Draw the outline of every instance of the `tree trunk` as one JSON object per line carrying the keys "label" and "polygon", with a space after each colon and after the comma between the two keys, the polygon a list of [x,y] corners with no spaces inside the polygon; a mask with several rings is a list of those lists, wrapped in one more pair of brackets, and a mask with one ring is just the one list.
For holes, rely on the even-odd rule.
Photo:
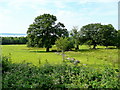
{"label": "tree trunk", "polygon": [[79,50],[79,45],[76,45],[76,46],[75,50]]}
{"label": "tree trunk", "polygon": [[46,50],[46,52],[49,52],[49,47],[47,47]]}
{"label": "tree trunk", "polygon": [[117,46],[118,49],[120,49],[120,46]]}
{"label": "tree trunk", "polygon": [[106,50],[108,47],[109,46],[106,46]]}
{"label": "tree trunk", "polygon": [[93,49],[96,49],[96,46],[98,45],[94,44]]}

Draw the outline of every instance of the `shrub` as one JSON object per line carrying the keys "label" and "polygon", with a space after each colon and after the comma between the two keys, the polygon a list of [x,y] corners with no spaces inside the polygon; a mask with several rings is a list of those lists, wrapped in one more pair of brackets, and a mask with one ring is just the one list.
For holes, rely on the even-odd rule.
{"label": "shrub", "polygon": [[11,59],[10,57],[4,56],[2,58],[2,73],[6,72],[10,70],[12,64]]}
{"label": "shrub", "polygon": [[119,89],[120,85],[120,84],[118,81],[118,70],[117,72],[112,68],[108,66],[105,66],[105,69],[102,70],[93,68],[88,66],[88,67],[72,65],[69,65],[65,63],[57,65],[51,65],[48,63],[45,64],[40,66],[41,67],[37,67],[24,62],[23,63],[15,64],[8,61],[8,59],[4,58],[3,59],[3,70],[4,70],[2,83],[2,87],[5,88],[40,88],[44,89],[49,88],[114,88]]}

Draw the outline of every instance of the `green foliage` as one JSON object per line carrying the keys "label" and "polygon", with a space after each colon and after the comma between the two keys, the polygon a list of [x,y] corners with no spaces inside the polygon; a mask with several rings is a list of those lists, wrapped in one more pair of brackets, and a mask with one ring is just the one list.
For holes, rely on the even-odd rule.
{"label": "green foliage", "polygon": [[55,44],[58,50],[65,51],[69,45],[70,41],[69,43],[68,38],[66,38],[60,37],[60,38],[56,40]]}
{"label": "green foliage", "polygon": [[2,45],[11,44],[26,44],[27,40],[27,38],[25,37],[2,37]]}
{"label": "green foliage", "polygon": [[[8,67],[12,69],[9,69],[3,73],[2,88],[39,88],[43,89],[52,88],[89,88],[110,88],[119,89],[120,84],[118,81],[118,73],[114,69],[109,66],[104,66],[104,68],[103,70],[99,69],[97,69],[90,67],[69,65],[65,63],[57,65],[51,65],[48,63],[39,67],[36,67],[32,65],[26,64],[28,63],[12,64]],[[5,63],[7,63],[6,61]]]}
{"label": "green foliage", "polygon": [[11,67],[10,65],[12,65],[11,58],[10,57],[2,56],[2,73],[9,71]]}
{"label": "green foliage", "polygon": [[42,15],[41,15],[35,18],[34,22],[32,22],[34,23],[30,25],[27,32],[28,42],[29,43],[27,43],[29,47],[45,47],[47,52],[48,50],[49,52],[49,48],[53,47],[51,46],[54,45],[57,38],[60,37],[66,37],[68,36],[68,32],[66,28],[65,30],[65,28],[64,24],[63,24],[59,22],[56,24],[55,23],[57,20],[56,16],[48,14],[44,14]]}
{"label": "green foliage", "polygon": [[100,45],[107,46],[105,47],[110,46],[116,46],[117,41],[116,43],[117,37],[117,32],[114,27],[110,24],[106,25],[102,25],[102,29],[99,31],[100,35],[100,40],[101,38],[100,43]]}
{"label": "green foliage", "polygon": [[116,44],[118,45],[116,45],[120,50],[120,30],[118,30],[117,33],[117,39],[114,41],[118,42]]}
{"label": "green foliage", "polygon": [[68,39],[69,43],[67,44],[69,44],[67,48],[68,52],[70,50],[72,50],[72,48],[76,47],[74,45],[74,41],[72,37],[68,37]]}
{"label": "green foliage", "polygon": [[91,40],[91,44],[95,46],[94,47],[93,46],[94,50],[99,43],[100,39],[99,35],[100,37],[99,31],[102,25],[100,23],[97,23],[93,24],[89,24],[82,27],[80,33],[81,31],[81,36],[87,39],[85,40],[87,41]]}
{"label": "green foliage", "polygon": [[82,27],[80,32],[81,34],[81,41],[86,42],[84,41],[88,42],[85,44],[92,45],[93,45],[94,50],[95,49],[97,45],[102,45],[107,47],[108,46],[116,46],[117,42],[117,32],[114,27],[110,24],[106,25],[101,25],[100,23],[97,23],[93,24],[89,24]]}
{"label": "green foliage", "polygon": [[60,37],[60,38],[56,40],[55,45],[56,43],[57,50],[61,50],[62,52],[62,59],[64,62],[64,51],[70,48],[70,46],[69,48],[70,42],[69,43],[68,38],[66,38]]}

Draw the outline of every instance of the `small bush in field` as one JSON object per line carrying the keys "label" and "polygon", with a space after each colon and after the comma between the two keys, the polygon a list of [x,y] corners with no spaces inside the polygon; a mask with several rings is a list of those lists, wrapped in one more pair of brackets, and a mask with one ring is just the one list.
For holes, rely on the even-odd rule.
{"label": "small bush in field", "polygon": [[[2,69],[4,70],[2,84],[2,88],[40,88],[44,89],[49,88],[112,88],[119,89],[120,85],[118,81],[118,72],[112,68],[108,67],[110,66],[105,66],[105,69],[103,70],[95,69],[91,67],[78,66],[74,65],[69,65],[65,63],[57,65],[51,65],[48,63],[39,67],[34,66],[26,63],[13,64],[8,61],[7,60],[6,58],[2,58],[6,60],[5,61],[3,59],[3,67]],[[8,67],[7,68],[7,69],[4,68]]]}
{"label": "small bush in field", "polygon": [[11,67],[10,65],[12,65],[12,63],[10,59],[10,57],[3,56],[2,59],[2,73],[9,71]]}

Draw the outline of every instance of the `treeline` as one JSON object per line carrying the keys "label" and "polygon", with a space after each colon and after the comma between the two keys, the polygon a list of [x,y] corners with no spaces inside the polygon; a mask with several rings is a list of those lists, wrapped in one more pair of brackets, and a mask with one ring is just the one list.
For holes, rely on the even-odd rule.
{"label": "treeline", "polygon": [[67,48],[67,50],[69,50],[74,47],[76,49],[74,50],[79,50],[79,45],[81,45],[85,44],[90,46],[90,48],[96,49],[97,45],[106,46],[106,47],[111,46],[117,46],[115,47],[120,48],[120,30],[116,30],[113,26],[112,24],[104,25],[100,23],[93,23],[85,25],[80,28],[79,28],[75,26],[69,31],[66,29],[64,24],[60,22],[56,23],[57,19],[57,17],[53,15],[48,14],[44,14],[35,18],[33,24],[30,24],[28,29],[27,32],[27,38],[25,37],[3,37],[2,40],[2,44],[26,44],[27,42],[27,46],[30,47],[42,47],[46,48],[46,51],[50,51],[48,50],[53,46],[51,45],[55,45],[56,40],[61,37],[66,38],[68,38],[69,43],[70,43]]}
{"label": "treeline", "polygon": [[26,44],[27,40],[27,38],[25,37],[2,37],[2,45],[15,44]]}

